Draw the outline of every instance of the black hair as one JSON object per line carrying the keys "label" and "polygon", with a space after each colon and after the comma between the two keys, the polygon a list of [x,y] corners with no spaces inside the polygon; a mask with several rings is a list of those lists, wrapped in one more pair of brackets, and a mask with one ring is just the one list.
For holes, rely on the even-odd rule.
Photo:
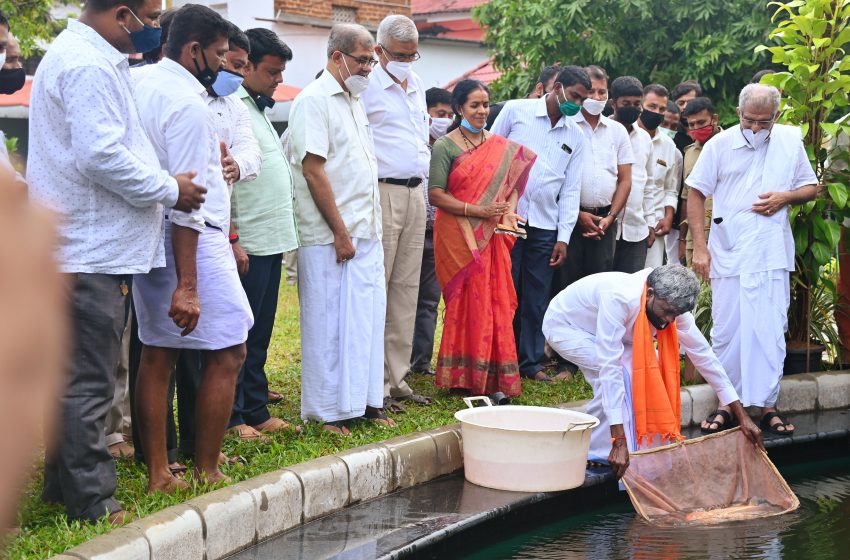
{"label": "black hair", "polygon": [[703,90],[700,84],[695,80],[686,80],[675,87],[671,93],[671,97],[674,101],[691,92],[694,92],[697,97],[703,95]]}
{"label": "black hair", "polygon": [[654,83],[648,85],[644,87],[643,92],[644,96],[651,93],[660,97],[665,97],[669,98],[669,93],[666,87],[660,84]]}
{"label": "black hair", "polygon": [[608,81],[608,77],[607,73],[605,69],[597,65],[590,65],[584,68],[591,80],[595,80],[599,81],[601,80]]}
{"label": "black hair", "polygon": [[667,106],[665,110],[666,112],[670,112],[675,114],[679,114],[680,111],[678,106],[674,101],[670,100],[668,100]]}
{"label": "black hair", "polygon": [[490,111],[487,117],[486,122],[485,128],[489,131],[502,109],[504,108],[505,102],[498,102],[500,103],[490,104]]}
{"label": "black hair", "polygon": [[460,109],[467,101],[470,94],[475,91],[482,90],[486,92],[489,98],[491,93],[489,88],[481,81],[469,79],[464,79],[457,83],[452,91],[451,100],[451,106],[455,116],[454,122],[449,126],[448,131],[456,129],[460,124],[462,119]]}
{"label": "black hair", "polygon": [[154,64],[160,61],[162,57],[162,52],[163,46],[167,41],[170,28],[174,16],[178,9],[168,9],[160,17],[159,21],[161,32],[160,43],[159,47],[146,52],[142,54],[142,57],[145,62],[149,64]]}
{"label": "black hair", "polygon": [[561,68],[555,81],[562,84],[564,88],[575,85],[581,85],[583,86],[588,90],[592,89],[590,79],[586,70],[578,66],[571,65]]}
{"label": "black hair", "polygon": [[436,87],[432,87],[425,91],[426,99],[426,105],[429,110],[439,104],[445,104],[451,106],[452,102],[452,93],[444,89]]}
{"label": "black hair", "polygon": [[278,57],[285,62],[291,61],[293,57],[292,50],[280,39],[278,35],[269,29],[259,28],[253,28],[245,32],[250,42],[251,49],[249,55],[250,62],[255,65],[261,62],[266,55]]}
{"label": "black hair", "polygon": [[167,41],[163,50],[164,55],[174,60],[178,59],[184,46],[194,41],[199,42],[202,48],[206,48],[220,38],[227,38],[229,34],[229,22],[216,12],[208,7],[195,4],[187,4],[176,11],[170,25]]}
{"label": "black hair", "polygon": [[544,87],[560,72],[560,65],[557,64],[544,67],[541,72],[536,83],[541,83]]}
{"label": "black hair", "polygon": [[750,83],[756,84],[761,82],[761,80],[765,75],[774,74],[776,71],[769,69],[764,69],[757,72],[752,78]]}
{"label": "black hair", "polygon": [[682,112],[682,117],[685,118],[706,110],[711,114],[715,114],[715,108],[711,100],[706,97],[696,97],[688,102]]}
{"label": "black hair", "polygon": [[230,51],[236,48],[243,50],[250,55],[251,51],[251,47],[250,42],[246,34],[237,26],[231,22],[227,22],[229,30],[228,37]]}
{"label": "black hair", "polygon": [[636,77],[630,76],[619,76],[611,82],[609,89],[611,99],[617,99],[622,97],[631,96],[642,97],[643,93],[643,85]]}
{"label": "black hair", "polygon": [[104,12],[118,6],[125,6],[134,11],[134,12],[141,8],[145,4],[145,0],[86,0],[84,3],[84,10],[90,10],[96,12]]}
{"label": "black hair", "polygon": [[323,68],[324,69],[320,69],[314,77],[314,79],[318,79],[321,76],[325,69]]}
{"label": "black hair", "polygon": [[10,25],[9,21],[7,17],[3,12],[4,11],[0,10],[0,26],[6,27],[7,31],[10,31]]}

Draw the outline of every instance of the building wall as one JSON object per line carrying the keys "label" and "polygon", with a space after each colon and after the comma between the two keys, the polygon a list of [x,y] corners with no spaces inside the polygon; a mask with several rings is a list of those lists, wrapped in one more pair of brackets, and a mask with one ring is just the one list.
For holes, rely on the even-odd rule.
{"label": "building wall", "polygon": [[[386,1],[378,0],[275,0],[275,13],[281,12],[293,15],[298,15],[328,21],[334,21],[334,7],[353,9],[356,23],[375,28],[386,15],[395,14],[411,15],[410,0],[390,0]],[[347,10],[340,10],[340,12],[347,12]]]}
{"label": "building wall", "polygon": [[487,51],[485,47],[471,43],[450,42],[424,39],[420,41],[419,50],[422,56],[414,65],[415,70],[423,80],[426,87],[441,87],[461,75],[473,69],[489,59]]}

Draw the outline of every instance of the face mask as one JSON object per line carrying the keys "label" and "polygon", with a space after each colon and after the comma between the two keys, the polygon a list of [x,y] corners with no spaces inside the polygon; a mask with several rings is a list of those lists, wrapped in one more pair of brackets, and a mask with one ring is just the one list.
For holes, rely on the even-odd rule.
{"label": "face mask", "polygon": [[344,79],[345,86],[353,97],[359,97],[368,87],[368,77],[352,74],[348,66],[344,55],[342,57],[345,67],[349,74],[349,77]]}
{"label": "face mask", "polygon": [[196,78],[207,90],[211,89],[214,83],[217,79],[217,73],[210,68],[205,57],[204,49],[201,49],[201,54],[206,68],[202,71],[196,58],[193,59],[197,72]]}
{"label": "face mask", "polygon": [[409,77],[411,70],[411,62],[388,61],[386,70],[400,82],[404,82]]}
{"label": "face mask", "polygon": [[758,149],[768,138],[770,134],[770,129],[762,129],[755,133],[750,129],[746,129],[742,128],[742,132],[745,138],[749,144],[754,149]]}
{"label": "face mask", "polygon": [[615,109],[616,117],[617,121],[624,125],[630,125],[634,123],[637,119],[641,110],[635,107],[630,106],[628,107],[620,107]]}
{"label": "face mask", "polygon": [[641,112],[641,113],[639,118],[647,130],[656,130],[663,121],[664,117],[663,113],[658,113],[646,110]]}
{"label": "face mask", "polygon": [[588,98],[583,102],[582,108],[587,111],[588,114],[596,116],[601,114],[607,104],[607,100],[597,100]]}
{"label": "face mask", "polygon": [[460,126],[474,134],[478,134],[482,132],[485,128],[475,128],[462,114],[462,120]]}
{"label": "face mask", "polygon": [[212,85],[212,89],[215,96],[224,97],[232,94],[236,92],[242,83],[244,79],[241,75],[223,68],[218,74]]}
{"label": "face mask", "polygon": [[272,108],[276,103],[274,99],[266,95],[258,94],[254,98],[256,104],[259,110],[263,111],[267,108]]}
{"label": "face mask", "polygon": [[449,118],[442,118],[436,117],[432,119],[429,130],[430,136],[435,139],[439,138],[445,135],[449,126],[452,124],[453,119]]}
{"label": "face mask", "polygon": [[12,94],[22,89],[25,84],[26,78],[26,72],[22,67],[17,69],[5,70],[0,70],[0,94]]}
{"label": "face mask", "polygon": [[705,126],[698,129],[691,130],[687,133],[690,137],[701,144],[705,144],[709,138],[710,139],[714,132],[714,127],[711,123]]}
{"label": "face mask", "polygon": [[581,106],[565,98],[564,102],[559,102],[559,108],[562,114],[569,117],[576,115],[580,110]]}
{"label": "face mask", "polygon": [[150,51],[159,47],[160,45],[162,31],[160,28],[151,26],[144,24],[132,10],[130,12],[139,24],[143,25],[141,30],[132,32],[125,26],[121,24],[123,28],[130,36],[134,48],[134,52],[139,53],[144,53]]}
{"label": "face mask", "polygon": [[676,135],[676,131],[674,130],[669,129],[665,128],[661,128],[660,131],[670,138],[673,139]]}

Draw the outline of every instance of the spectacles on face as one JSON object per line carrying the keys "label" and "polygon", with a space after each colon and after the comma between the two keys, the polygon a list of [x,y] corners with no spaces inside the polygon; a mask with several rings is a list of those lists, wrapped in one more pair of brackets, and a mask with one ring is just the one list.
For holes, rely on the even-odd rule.
{"label": "spectacles on face", "polygon": [[356,57],[348,53],[342,51],[338,51],[342,54],[351,58],[361,67],[373,67],[378,64],[379,61],[377,59],[370,57]]}
{"label": "spectacles on face", "polygon": [[774,121],[773,119],[767,120],[756,120],[748,118],[744,116],[741,116],[741,122],[750,126],[754,126],[757,125],[763,128],[768,128],[772,125]]}
{"label": "spectacles on face", "polygon": [[379,44],[382,48],[383,52],[388,55],[394,60],[400,62],[413,62],[418,60],[422,57],[418,51],[412,54],[400,53],[394,53],[390,51],[383,45]]}

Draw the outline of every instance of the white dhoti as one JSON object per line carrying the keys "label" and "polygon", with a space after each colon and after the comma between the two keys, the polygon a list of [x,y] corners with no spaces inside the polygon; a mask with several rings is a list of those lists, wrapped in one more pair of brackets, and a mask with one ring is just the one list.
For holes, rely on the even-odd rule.
{"label": "white dhoti", "polygon": [[219,350],[244,343],[254,320],[250,306],[239,278],[231,247],[226,234],[220,230],[208,226],[199,236],[196,255],[197,287],[201,311],[197,327],[186,336],[181,336],[181,330],[168,315],[177,280],[171,237],[172,222],[165,220],[165,243],[166,267],[153,269],[150,273],[135,275],[133,282],[134,305],[138,320],[140,340],[146,345],[156,347],[203,350]]}
{"label": "white dhoti", "polygon": [[303,419],[329,422],[360,417],[365,413],[366,405],[380,409],[383,405],[384,359],[384,327],[386,315],[386,292],[382,241],[354,238],[356,256],[343,264],[336,263],[336,252],[333,244],[300,247],[298,253],[298,277],[302,355],[302,380],[301,415]]}
{"label": "white dhoti", "polygon": [[713,325],[711,331],[712,347],[745,406],[773,407],[778,399],[786,348],[784,334],[787,328],[787,312],[790,301],[789,274],[786,270],[780,269],[762,272],[743,274],[739,276],[711,279]]}
{"label": "white dhoti", "polygon": [[669,233],[663,238],[664,240],[667,264],[679,264],[679,250],[680,230],[676,229],[671,229]]}
{"label": "white dhoti", "polygon": [[666,236],[662,237],[656,238],[652,246],[647,249],[647,254],[645,264],[645,268],[656,268],[664,264],[665,246],[665,242]]}

